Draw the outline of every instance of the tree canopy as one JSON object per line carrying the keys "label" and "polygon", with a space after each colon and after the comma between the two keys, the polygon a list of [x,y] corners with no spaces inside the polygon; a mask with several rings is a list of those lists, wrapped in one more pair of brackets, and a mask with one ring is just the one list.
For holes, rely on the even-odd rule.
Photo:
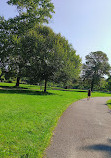
{"label": "tree canopy", "polygon": [[110,67],[109,63],[108,62],[108,58],[106,54],[101,51],[96,51],[98,52],[92,52],[88,55],[86,57],[86,62],[87,63],[83,64],[82,77],[85,83],[86,81],[89,86],[90,88],[91,86],[91,90],[93,89],[94,85],[98,85],[100,82],[101,78],[105,75],[109,75]]}
{"label": "tree canopy", "polygon": [[[37,23],[32,28],[24,30],[24,28],[18,29],[13,27],[13,20],[15,19],[9,19],[7,22],[6,20],[1,18],[1,23],[2,29],[0,30],[1,36],[1,51],[4,58],[1,58],[1,64],[2,62],[6,64],[4,72],[6,77],[15,76],[17,77],[17,81],[16,86],[19,86],[19,81],[21,77],[27,77],[28,80],[30,80],[30,83],[37,83],[44,80],[45,82],[45,87],[44,91],[46,91],[46,85],[48,81],[58,82],[62,82],[67,85],[67,82],[72,82],[72,80],[77,79],[79,75],[80,72],[81,62],[79,55],[76,55],[76,51],[73,49],[72,45],[68,43],[68,40],[67,40],[59,34],[54,33],[52,29],[50,28]],[[17,22],[16,26],[22,26],[20,21],[20,23]]]}
{"label": "tree canopy", "polygon": [[[80,72],[81,60],[79,56],[75,54],[77,53],[76,52],[64,37],[63,37],[59,34],[54,33],[53,30],[48,27],[39,25],[39,26],[36,27],[35,30],[30,31],[29,34],[28,34],[22,38],[21,43],[22,45],[22,49],[26,51],[23,53],[28,55],[28,66],[27,64],[28,72],[28,78],[30,79],[31,83],[36,83],[39,81],[45,80],[45,87],[44,91],[46,91],[46,85],[47,81],[52,81],[56,82],[58,80],[62,82],[63,82],[63,79],[67,81],[72,80],[75,78],[77,78]],[[27,50],[26,44],[27,45],[30,45]]]}
{"label": "tree canopy", "polygon": [[[23,68],[23,67],[25,60],[26,59],[22,58],[23,56],[27,57],[26,56],[22,54],[25,52],[22,52],[23,50],[20,45],[20,41],[22,37],[26,35],[29,31],[35,27],[35,25],[41,24],[46,22],[47,24],[50,18],[52,18],[52,13],[54,13],[54,7],[53,2],[52,4],[50,0],[9,0],[7,3],[10,5],[14,5],[16,6],[19,13],[19,15],[14,17],[7,20],[6,20],[2,17],[0,17],[0,67],[2,70],[5,69],[5,72],[11,73],[9,74],[14,74],[17,76],[21,76],[24,69]],[[12,73],[12,66],[13,68],[13,72],[15,73]],[[21,70],[22,68],[22,72]]]}
{"label": "tree canopy", "polygon": [[19,34],[23,33],[27,31],[27,29],[33,28],[35,25],[36,24],[40,24],[47,23],[50,21],[48,20],[52,18],[52,13],[54,13],[54,6],[52,2],[51,4],[51,0],[9,0],[7,3],[10,5],[14,5],[16,6],[19,13],[19,15],[14,18],[12,18],[8,20],[9,26],[11,26],[11,30],[13,27],[14,34],[15,32]]}

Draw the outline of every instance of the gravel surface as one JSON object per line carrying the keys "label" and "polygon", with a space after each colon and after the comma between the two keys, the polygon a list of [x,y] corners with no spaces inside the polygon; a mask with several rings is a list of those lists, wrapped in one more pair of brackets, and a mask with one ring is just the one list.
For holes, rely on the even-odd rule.
{"label": "gravel surface", "polygon": [[63,114],[60,119],[56,128],[50,145],[46,151],[46,155],[45,158],[111,158],[111,112],[106,105],[106,101],[110,99],[111,99],[111,97],[99,97],[95,98],[91,98],[90,100],[84,99],[83,99],[72,104]]}

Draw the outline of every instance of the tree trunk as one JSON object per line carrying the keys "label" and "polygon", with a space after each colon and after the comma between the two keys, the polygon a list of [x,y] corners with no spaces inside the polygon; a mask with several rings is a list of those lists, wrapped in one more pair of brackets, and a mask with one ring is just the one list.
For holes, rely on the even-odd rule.
{"label": "tree trunk", "polygon": [[47,82],[46,78],[45,81],[44,92],[46,92]]}
{"label": "tree trunk", "polygon": [[93,91],[94,83],[94,79],[92,79],[91,86],[91,91]]}
{"label": "tree trunk", "polygon": [[19,87],[20,77],[17,77],[16,87]]}
{"label": "tree trunk", "polygon": [[2,78],[3,73],[1,73],[0,78],[0,82],[2,82],[1,76]]}

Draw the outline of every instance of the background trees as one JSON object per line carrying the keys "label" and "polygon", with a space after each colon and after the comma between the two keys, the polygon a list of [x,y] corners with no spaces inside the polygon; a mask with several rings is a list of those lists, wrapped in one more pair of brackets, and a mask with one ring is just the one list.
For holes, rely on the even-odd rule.
{"label": "background trees", "polygon": [[111,76],[108,76],[110,77],[106,80],[107,84],[107,88],[110,92],[111,90]]}
{"label": "background trees", "polygon": [[81,69],[81,59],[74,49],[70,43],[63,37],[59,34],[54,33],[52,29],[43,25],[46,21],[48,24],[48,22],[54,12],[54,7],[50,0],[9,0],[8,4],[12,5],[16,5],[19,13],[19,15],[13,18],[6,20],[2,17],[0,17],[0,75],[0,79],[3,74],[6,78],[13,77],[17,78],[16,86],[20,86],[19,85],[20,78],[25,77],[32,85],[41,81],[45,81],[45,86],[44,91],[46,91],[46,86],[48,81],[52,81],[56,83],[61,83],[65,86],[72,84],[78,81],[78,84],[84,87],[85,84],[87,84],[87,88],[90,86],[92,90],[94,86],[97,87],[101,85],[105,85],[106,83],[103,78],[104,75],[109,75],[110,66],[106,54],[100,51],[93,52],[86,56],[86,62],[87,63],[83,64],[82,77],[80,77]]}
{"label": "background trees", "polygon": [[88,55],[86,57],[86,62],[87,63],[83,64],[83,68],[82,73],[83,81],[87,83],[89,86],[89,88],[90,86],[92,91],[94,86],[95,85],[99,85],[102,77],[105,75],[109,75],[110,66],[108,62],[108,58],[106,54],[100,51],[96,51],[98,52],[92,52]]}

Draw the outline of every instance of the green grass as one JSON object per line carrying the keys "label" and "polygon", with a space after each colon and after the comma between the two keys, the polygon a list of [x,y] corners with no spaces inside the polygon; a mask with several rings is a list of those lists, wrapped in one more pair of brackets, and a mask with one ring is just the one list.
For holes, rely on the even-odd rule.
{"label": "green grass", "polygon": [[108,99],[107,104],[110,110],[111,108],[111,100],[109,100]]}
{"label": "green grass", "polygon": [[[0,83],[1,88],[0,91],[0,157],[3,158],[41,158],[43,155],[44,151],[49,144],[50,143],[50,139],[52,135],[52,132],[56,125],[58,120],[62,114],[70,104],[80,99],[88,97],[87,96],[87,92],[78,90],[62,91],[64,90],[49,90],[46,94],[38,90],[41,89],[37,86],[24,85],[20,85],[21,88],[17,89],[13,87],[15,85],[13,84]],[[111,96],[111,94],[95,92],[96,93],[92,93],[93,98],[94,97],[99,96]]]}

